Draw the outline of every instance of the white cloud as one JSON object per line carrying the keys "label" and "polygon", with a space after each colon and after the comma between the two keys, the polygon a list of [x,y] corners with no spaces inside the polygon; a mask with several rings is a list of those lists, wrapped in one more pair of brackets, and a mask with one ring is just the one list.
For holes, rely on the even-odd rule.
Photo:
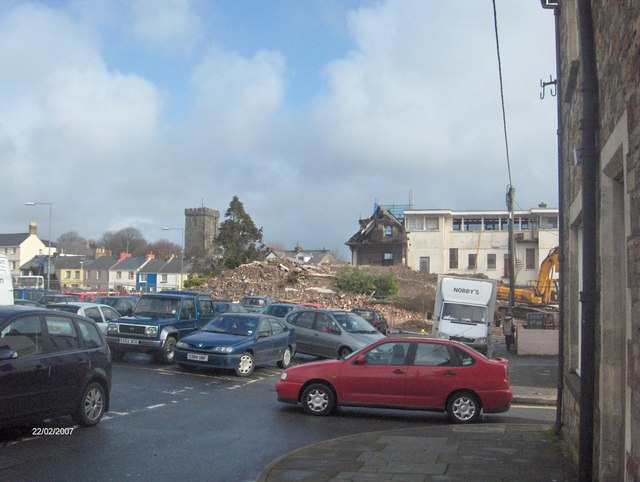
{"label": "white cloud", "polygon": [[190,0],[134,0],[131,4],[131,8],[134,18],[133,28],[136,35],[143,40],[164,45],[171,48],[175,47],[175,43],[185,43],[190,44],[202,34],[202,27],[200,18],[193,12]]}

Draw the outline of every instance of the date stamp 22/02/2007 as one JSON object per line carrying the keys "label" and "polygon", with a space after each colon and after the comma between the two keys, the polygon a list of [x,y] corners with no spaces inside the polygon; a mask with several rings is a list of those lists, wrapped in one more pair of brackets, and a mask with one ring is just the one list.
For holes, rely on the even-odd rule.
{"label": "date stamp 22/02/2007", "polygon": [[76,427],[32,427],[32,436],[50,436],[48,435],[56,436],[60,436],[71,435]]}

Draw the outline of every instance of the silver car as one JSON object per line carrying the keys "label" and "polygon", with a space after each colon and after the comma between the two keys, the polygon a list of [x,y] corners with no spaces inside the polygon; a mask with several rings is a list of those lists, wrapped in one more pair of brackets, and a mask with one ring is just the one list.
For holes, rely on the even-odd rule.
{"label": "silver car", "polygon": [[48,305],[47,308],[50,309],[72,313],[87,317],[95,321],[102,332],[106,334],[107,330],[107,326],[110,321],[114,321],[122,316],[115,309],[108,305],[85,302],[70,302],[68,303],[57,303]]}
{"label": "silver car", "polygon": [[345,311],[331,310],[304,309],[291,312],[284,320],[295,330],[296,352],[330,358],[340,358],[373,342],[385,336],[360,316]]}

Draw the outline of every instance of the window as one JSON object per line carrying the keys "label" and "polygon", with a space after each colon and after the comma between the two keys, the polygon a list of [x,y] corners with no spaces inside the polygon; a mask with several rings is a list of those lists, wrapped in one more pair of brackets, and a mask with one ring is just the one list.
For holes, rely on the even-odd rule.
{"label": "window", "polygon": [[116,274],[116,279],[122,279],[122,273],[121,271],[117,271]]}
{"label": "window", "polygon": [[487,269],[491,269],[492,270],[496,269],[496,254],[487,254]]}
{"label": "window", "polygon": [[530,229],[530,225],[529,218],[523,217],[521,218],[520,219],[520,230],[528,230]]}
{"label": "window", "polygon": [[311,311],[307,311],[300,314],[293,322],[297,327],[312,329],[313,327],[313,323],[315,316],[315,312]]}
{"label": "window", "polygon": [[476,254],[469,254],[468,257],[468,267],[471,268],[476,268],[476,264],[477,256]]}
{"label": "window", "polygon": [[191,299],[185,299],[182,304],[182,316],[181,314],[182,319],[189,320],[196,318],[195,307],[195,302]]}
{"label": "window", "polygon": [[447,346],[443,344],[431,343],[418,343],[414,361],[414,365],[419,366],[448,366],[452,365],[451,355]]}
{"label": "window", "polygon": [[102,323],[102,318],[99,310],[98,307],[92,307],[90,308],[86,308],[84,313],[84,317],[85,316],[93,320],[98,323]]}
{"label": "window", "polygon": [[415,231],[416,230],[424,230],[424,218],[422,217],[416,216],[412,216],[407,218],[407,229]]}
{"label": "window", "polygon": [[46,314],[45,319],[52,351],[65,351],[79,348],[79,341],[73,321],[69,318],[57,316],[47,315]]}
{"label": "window", "polygon": [[316,319],[315,330],[325,332],[329,332],[333,320],[327,315],[323,313],[317,313]]}
{"label": "window", "polygon": [[527,248],[525,252],[525,255],[526,269],[531,269],[535,270],[536,268],[535,255],[535,249],[531,248]]}
{"label": "window", "polygon": [[270,320],[261,320],[258,327],[258,336],[267,337],[271,336],[271,325],[269,321]]}
{"label": "window", "polygon": [[80,280],[80,271],[75,271],[74,274],[74,279],[78,280],[79,278]]}
{"label": "window", "polygon": [[476,218],[465,218],[464,221],[464,230],[467,231],[480,231],[482,226],[482,219]]}
{"label": "window", "polygon": [[456,354],[460,365],[463,366],[470,366],[475,364],[475,361],[473,357],[463,350],[456,347],[453,347],[454,351]]}
{"label": "window", "polygon": [[129,271],[128,274],[128,278],[129,280],[133,280],[134,278],[134,273],[133,271]]}
{"label": "window", "polygon": [[145,272],[145,274],[140,274],[140,281],[142,282],[146,282],[148,280],[148,276]]}
{"label": "window", "polygon": [[167,283],[167,278],[168,280],[167,274],[161,274],[161,278],[160,282],[163,283]]}
{"label": "window", "polygon": [[484,220],[484,229],[488,231],[498,231],[500,228],[500,222],[499,218],[488,218]]}
{"label": "window", "polygon": [[372,349],[365,354],[367,365],[405,365],[406,356],[409,350],[410,343],[406,342],[390,342],[381,344]]}
{"label": "window", "polygon": [[393,259],[393,253],[387,252],[385,252],[384,255],[384,260],[387,261],[392,261]]}
{"label": "window", "polygon": [[208,300],[199,300],[199,306],[200,316],[203,317],[210,317],[214,316],[214,306],[212,301]]}
{"label": "window", "polygon": [[558,220],[557,216],[542,216],[540,222],[540,228],[543,229],[558,229]]}
{"label": "window", "polygon": [[118,312],[113,309],[109,307],[103,307],[102,310],[104,317],[107,322],[115,320],[119,318],[120,318],[120,316]]}
{"label": "window", "polygon": [[458,267],[458,249],[456,248],[450,248],[449,251],[449,268],[452,269],[457,269]]}
{"label": "window", "polygon": [[392,237],[393,233],[393,228],[390,226],[386,226],[385,229],[385,237]]}
{"label": "window", "polygon": [[426,226],[426,230],[430,230],[435,231],[439,230],[439,219],[437,218],[432,218],[426,217],[425,220]]}
{"label": "window", "polygon": [[16,352],[19,357],[38,355],[42,353],[43,349],[42,332],[39,316],[30,315],[14,320],[9,324],[0,329],[0,348],[7,348]]}
{"label": "window", "polygon": [[65,272],[65,279],[71,279],[71,271],[69,270]]}
{"label": "window", "polygon": [[509,218],[505,217],[501,218],[501,230],[503,231],[507,231],[509,228]]}
{"label": "window", "polygon": [[97,348],[102,346],[102,341],[95,325],[83,320],[77,320],[79,330],[82,336],[82,348]]}
{"label": "window", "polygon": [[460,218],[454,218],[453,221],[453,231],[461,231],[462,229],[462,219]]}
{"label": "window", "polygon": [[272,320],[270,321],[271,325],[271,330],[274,335],[276,335],[280,334],[284,332],[284,328],[279,322]]}
{"label": "window", "polygon": [[101,274],[101,272],[100,271],[96,271],[96,275],[95,279],[98,280],[100,280]]}

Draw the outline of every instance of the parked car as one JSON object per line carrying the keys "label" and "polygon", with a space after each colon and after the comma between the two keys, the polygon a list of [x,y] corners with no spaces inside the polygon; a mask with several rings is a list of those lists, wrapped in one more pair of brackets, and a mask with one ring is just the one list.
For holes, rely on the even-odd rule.
{"label": "parked car", "polygon": [[239,313],[248,313],[247,309],[239,303],[230,301],[222,300],[214,300],[214,317],[226,312]]}
{"label": "parked car", "polygon": [[14,305],[20,305],[24,306],[40,308],[44,308],[44,305],[41,304],[35,301],[26,299],[14,299],[13,301]]}
{"label": "parked car", "polygon": [[341,311],[318,310],[309,308],[305,308],[290,313],[285,319],[286,323],[295,328],[297,351],[306,354],[331,358],[342,357],[371,343],[385,336],[357,314]]}
{"label": "parked car", "polygon": [[261,313],[271,304],[277,302],[276,298],[269,296],[244,296],[240,302],[249,312],[256,313]]}
{"label": "parked car", "polygon": [[209,322],[201,330],[178,341],[176,347],[174,360],[183,369],[190,370],[196,367],[214,367],[234,370],[237,376],[249,376],[257,365],[276,362],[279,368],[288,368],[296,348],[293,330],[286,326],[282,321],[268,315],[245,313],[226,313]]}
{"label": "parked car", "polygon": [[93,303],[102,304],[110,306],[120,313],[123,316],[131,316],[139,298],[135,296],[101,296],[99,297],[95,297],[92,301]]}
{"label": "parked car", "polygon": [[273,316],[279,318],[283,318],[287,315],[292,311],[303,308],[301,306],[293,303],[273,303],[266,308],[263,313],[267,315]]}
{"label": "parked car", "polygon": [[469,423],[477,421],[482,413],[496,413],[508,411],[512,398],[507,369],[508,361],[504,359],[489,359],[463,344],[454,341],[415,337],[398,337],[382,339],[340,360],[307,363],[286,369],[276,386],[279,401],[296,404],[301,403],[305,412],[314,415],[326,415],[338,406],[358,406],[388,408],[418,409],[448,413],[450,420],[455,423]]}
{"label": "parked car", "polygon": [[84,426],[96,425],[108,410],[111,384],[111,356],[104,336],[93,321],[73,314],[22,306],[2,306],[0,310],[0,426],[39,420],[70,414],[75,422]]}
{"label": "parked car", "polygon": [[378,310],[370,308],[353,308],[351,312],[355,313],[363,318],[382,333],[386,335],[388,331],[388,323],[386,319],[382,313]]}
{"label": "parked car", "polygon": [[176,342],[180,339],[204,325],[214,317],[213,301],[209,294],[189,291],[165,290],[159,293],[143,295],[138,302],[132,316],[122,317],[109,323],[107,327],[107,339],[114,359],[119,359],[127,352],[140,352],[152,354],[159,363],[170,364],[173,360]]}
{"label": "parked car", "polygon": [[97,304],[92,302],[74,302],[72,303],[56,303],[48,305],[47,308],[60,311],[77,314],[91,319],[96,322],[101,331],[105,334],[107,333],[107,327],[109,322],[116,320],[121,317],[120,313],[108,305]]}
{"label": "parked car", "polygon": [[76,302],[80,301],[80,297],[76,295],[54,294],[46,294],[39,298],[37,301],[45,306],[56,303],[72,302]]}

